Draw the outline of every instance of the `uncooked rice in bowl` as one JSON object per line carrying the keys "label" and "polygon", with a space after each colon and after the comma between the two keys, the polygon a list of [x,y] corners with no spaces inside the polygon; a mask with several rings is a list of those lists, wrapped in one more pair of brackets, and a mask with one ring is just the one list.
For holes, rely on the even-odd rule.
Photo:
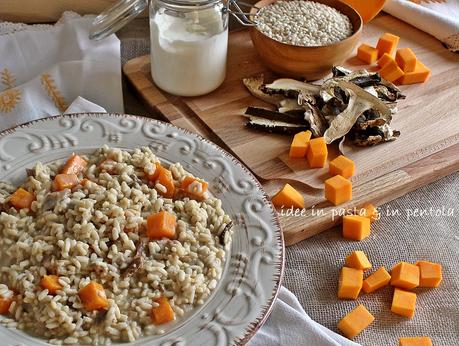
{"label": "uncooked rice in bowl", "polygon": [[[157,308],[159,297],[166,297],[177,319],[204,302],[216,287],[223,271],[227,250],[231,241],[231,220],[222,208],[221,201],[204,193],[203,185],[193,182],[189,191],[181,189],[184,179],[191,176],[178,162],[168,166],[176,192],[172,198],[162,197],[168,188],[159,180],[151,180],[160,162],[149,148],[136,149],[131,152],[106,147],[102,147],[84,158],[87,163],[85,170],[78,173],[78,183],[70,189],[59,190],[53,181],[56,175],[62,171],[62,165],[37,163],[33,169],[28,170],[28,177],[22,188],[35,196],[30,208],[19,208],[11,206],[11,197],[18,188],[7,183],[0,183],[0,249],[1,253],[0,282],[0,302],[11,298],[11,303],[0,323],[9,328],[17,328],[47,339],[53,345],[108,345],[114,342],[132,342],[144,335],[157,335],[165,332],[164,326],[152,322],[152,309]],[[176,217],[175,237],[171,238],[151,239],[146,232],[148,216],[164,211]],[[107,308],[88,311],[78,292],[92,281],[103,286]],[[53,294],[40,283],[44,275],[56,275],[61,288]],[[201,192],[200,198],[189,192]]]}

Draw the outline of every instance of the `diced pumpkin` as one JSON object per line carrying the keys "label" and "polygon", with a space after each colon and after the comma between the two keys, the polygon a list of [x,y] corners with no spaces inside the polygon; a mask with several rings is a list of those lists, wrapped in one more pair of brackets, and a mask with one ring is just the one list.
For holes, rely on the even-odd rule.
{"label": "diced pumpkin", "polygon": [[395,288],[392,302],[391,311],[399,315],[410,318],[413,318],[415,310],[416,302],[416,294],[412,292],[407,291],[397,288]]}
{"label": "diced pumpkin", "polygon": [[433,346],[431,338],[426,336],[421,336],[419,337],[401,337],[399,340],[399,346]]}
{"label": "diced pumpkin", "polygon": [[3,314],[8,314],[9,309],[11,305],[14,300],[14,295],[12,291],[9,291],[10,295],[3,297],[4,296],[0,296],[0,314],[5,315]]}
{"label": "diced pumpkin", "polygon": [[77,175],[82,172],[85,171],[88,163],[81,157],[79,155],[73,154],[67,161],[64,166],[61,172],[63,174],[75,174]]}
{"label": "diced pumpkin", "polygon": [[364,252],[362,251],[356,250],[358,251],[353,251],[351,254],[346,257],[345,264],[348,267],[357,269],[364,270],[364,271],[370,269],[372,266]]}
{"label": "diced pumpkin", "polygon": [[44,289],[48,289],[49,294],[56,294],[57,291],[62,289],[63,287],[59,282],[59,277],[56,275],[44,275],[40,282],[41,286]]}
{"label": "diced pumpkin", "polygon": [[411,84],[420,83],[427,81],[431,73],[430,69],[427,68],[422,62],[418,61],[417,61],[415,70],[412,72],[408,72],[403,75],[398,81],[399,82],[403,85],[407,85]]}
{"label": "diced pumpkin", "polygon": [[396,63],[394,60],[394,62],[390,61],[384,67],[383,66],[379,72],[381,76],[381,77],[391,82],[394,82],[400,78],[404,75],[404,73]]}
{"label": "diced pumpkin", "polygon": [[389,284],[391,277],[384,267],[380,267],[379,269],[367,277],[363,282],[362,290],[366,293],[370,293],[375,291]]}
{"label": "diced pumpkin", "polygon": [[358,215],[365,217],[370,219],[370,223],[372,223],[377,220],[379,219],[379,213],[376,207],[372,204],[366,204],[364,207],[359,210]]}
{"label": "diced pumpkin", "polygon": [[338,329],[347,337],[351,339],[355,337],[371,324],[375,319],[373,315],[361,304],[358,306],[339,321],[338,325]]}
{"label": "diced pumpkin", "polygon": [[309,147],[307,151],[307,160],[311,168],[321,168],[325,166],[327,160],[328,152],[327,146],[324,137],[319,137],[317,138],[311,139],[309,143]]}
{"label": "diced pumpkin", "polygon": [[347,267],[343,267],[340,273],[338,287],[338,298],[343,299],[353,299],[353,300],[357,299],[363,284],[363,270],[352,268]]}
{"label": "diced pumpkin", "polygon": [[382,35],[378,41],[376,48],[378,51],[378,57],[382,57],[384,53],[391,55],[394,53],[397,47],[400,38],[398,36],[388,33],[386,33]]}
{"label": "diced pumpkin", "polygon": [[148,180],[149,180],[154,183],[157,179],[159,175],[161,164],[158,162],[156,162],[155,165],[155,169],[153,173],[147,175]]}
{"label": "diced pumpkin", "polygon": [[340,175],[345,178],[349,178],[353,176],[355,169],[355,165],[353,161],[343,155],[341,155],[330,161],[329,166],[329,173],[331,176]]}
{"label": "diced pumpkin", "polygon": [[372,64],[377,61],[378,57],[378,50],[375,48],[369,45],[362,43],[358,48],[357,53],[357,57],[364,62],[368,64]]}
{"label": "diced pumpkin", "polygon": [[296,134],[294,137],[290,147],[289,156],[291,158],[302,158],[306,157],[306,154],[309,146],[309,142],[312,134],[311,131],[307,130]]}
{"label": "diced pumpkin", "polygon": [[420,269],[420,273],[419,286],[417,287],[438,287],[442,280],[442,267],[440,264],[427,261],[419,261],[415,263]]}
{"label": "diced pumpkin", "polygon": [[35,199],[35,195],[22,188],[18,188],[11,196],[9,202],[10,200],[11,205],[17,209],[29,208],[30,209],[32,203]]}
{"label": "diced pumpkin", "polygon": [[272,202],[276,207],[281,208],[288,208],[290,207],[303,209],[305,206],[304,198],[302,194],[295,189],[289,184],[285,184],[285,186],[272,198]]}
{"label": "diced pumpkin", "polygon": [[333,177],[328,179],[324,181],[325,187],[325,198],[336,206],[337,205],[344,203],[352,199],[352,184],[349,180],[345,178],[340,175],[336,175]]}
{"label": "diced pumpkin", "polygon": [[360,241],[369,236],[370,232],[370,221],[368,218],[356,215],[344,215],[343,218],[343,237],[349,239],[356,240]]}
{"label": "diced pumpkin", "polygon": [[161,211],[161,212],[149,215],[147,219],[147,226],[146,235],[151,239],[158,239],[167,238],[172,239],[175,237],[176,225],[176,216],[166,211]]}
{"label": "diced pumpkin", "polygon": [[[166,198],[170,198],[174,197],[175,187],[171,171],[161,166],[159,166],[158,168],[157,166],[158,174],[157,178],[156,180],[155,187],[159,194]],[[162,186],[160,187],[156,186],[158,183]]]}
{"label": "diced pumpkin", "polygon": [[398,66],[402,69],[403,72],[412,72],[414,71],[416,67],[417,59],[415,53],[409,48],[402,48],[397,50],[395,60],[396,61]]}
{"label": "diced pumpkin", "polygon": [[392,268],[391,275],[391,285],[408,290],[415,288],[419,286],[420,272],[419,267],[410,263],[404,262],[400,262]]}
{"label": "diced pumpkin", "polygon": [[79,183],[77,174],[57,174],[54,180],[54,185],[56,189],[56,190],[60,191],[66,189],[71,189]]}
{"label": "diced pumpkin", "polygon": [[170,304],[168,299],[163,296],[159,298],[154,301],[160,306],[153,307],[151,311],[152,322],[157,325],[163,324],[171,321],[175,319],[175,315],[173,310]]}
{"label": "diced pumpkin", "polygon": [[385,53],[378,59],[377,64],[378,66],[382,68],[383,67],[389,63],[394,62],[392,63],[396,63],[393,57],[387,53]]}
{"label": "diced pumpkin", "polygon": [[194,197],[198,198],[202,198],[206,192],[208,187],[208,183],[205,181],[191,176],[187,176],[182,180],[181,187],[184,192]]}
{"label": "diced pumpkin", "polygon": [[89,311],[104,309],[106,309],[109,305],[103,286],[96,282],[92,281],[79,290],[78,294],[86,310]]}
{"label": "diced pumpkin", "polygon": [[356,10],[362,18],[363,22],[366,23],[372,20],[381,10],[385,4],[386,0],[340,0],[348,4]]}

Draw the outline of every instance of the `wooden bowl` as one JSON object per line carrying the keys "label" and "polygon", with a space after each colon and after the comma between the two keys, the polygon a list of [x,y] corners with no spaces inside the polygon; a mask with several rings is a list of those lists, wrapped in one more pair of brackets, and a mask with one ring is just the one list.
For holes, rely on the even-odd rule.
{"label": "wooden bowl", "polygon": [[[346,59],[350,57],[359,41],[363,24],[360,15],[350,6],[338,0],[313,0],[336,9],[342,13],[348,16],[353,26],[354,32],[351,36],[343,40],[333,44],[325,46],[298,46],[282,43],[271,38],[262,33],[255,27],[250,27],[250,33],[253,44],[262,62],[271,70],[284,77],[304,78],[307,80],[316,80],[322,78],[331,72],[333,66],[342,64]],[[269,5],[277,0],[262,0],[254,5],[259,8]],[[257,10],[254,6],[251,10],[252,21]]]}

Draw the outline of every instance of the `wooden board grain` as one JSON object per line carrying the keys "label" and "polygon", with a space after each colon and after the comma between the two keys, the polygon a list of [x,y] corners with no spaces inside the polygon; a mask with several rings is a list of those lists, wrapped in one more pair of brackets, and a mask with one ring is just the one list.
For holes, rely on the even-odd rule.
{"label": "wooden board grain", "polygon": [[[230,35],[228,70],[227,78],[222,86],[211,94],[193,98],[182,98],[169,95],[156,88],[151,81],[148,56],[136,58],[125,65],[124,72],[145,101],[150,106],[176,125],[194,130],[234,153],[259,177],[268,193],[273,194],[285,181],[292,182],[304,195],[308,208],[303,216],[282,216],[286,242],[290,245],[328,228],[339,222],[341,217],[332,218],[332,213],[339,209],[357,207],[369,202],[377,204],[383,203],[459,169],[459,122],[456,117],[459,101],[454,95],[458,92],[459,78],[458,67],[459,57],[447,51],[433,38],[387,15],[378,18],[364,29],[364,41],[374,44],[381,32],[390,31],[401,35],[401,46],[411,46],[425,64],[432,68],[433,76],[427,84],[403,87],[408,99],[400,103],[400,111],[394,120],[394,127],[402,129],[402,137],[396,141],[373,148],[357,149],[352,146],[345,146],[346,154],[357,162],[358,171],[354,179],[354,200],[336,208],[325,202],[321,188],[324,179],[327,175],[325,170],[310,170],[304,162],[290,161],[287,154],[290,138],[278,135],[270,135],[243,128],[242,114],[248,105],[267,106],[247,93],[241,82],[241,78],[262,73],[270,77],[270,73],[260,64],[245,30],[234,32]],[[347,64],[357,68],[360,64],[355,59],[348,59]]]}

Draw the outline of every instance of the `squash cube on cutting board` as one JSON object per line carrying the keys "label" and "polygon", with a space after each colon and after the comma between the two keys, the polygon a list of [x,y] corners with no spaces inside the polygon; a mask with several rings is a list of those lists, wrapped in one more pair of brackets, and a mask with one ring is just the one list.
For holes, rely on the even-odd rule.
{"label": "squash cube on cutting board", "polygon": [[367,204],[362,208],[361,208],[358,214],[359,215],[370,219],[370,223],[372,223],[378,219],[379,218],[379,214],[376,207],[372,204]]}
{"label": "squash cube on cutting board", "polygon": [[419,267],[420,271],[419,287],[438,287],[442,280],[442,266],[439,264],[427,261],[417,261],[415,265]]}
{"label": "squash cube on cutting board", "polygon": [[417,61],[415,70],[412,72],[407,72],[398,80],[402,85],[406,85],[426,82],[429,77],[431,73],[430,69],[427,68],[422,62],[418,61]]}
{"label": "squash cube on cutting board", "polygon": [[368,64],[373,64],[378,58],[378,51],[377,49],[366,44],[362,43],[358,48],[357,53],[357,57],[364,62]]}
{"label": "squash cube on cutting board", "polygon": [[384,53],[391,55],[394,53],[397,47],[400,38],[398,36],[388,33],[386,33],[382,35],[378,41],[376,48],[378,51],[378,57],[382,57]]}
{"label": "squash cube on cutting board", "polygon": [[353,268],[343,267],[340,273],[338,285],[338,298],[343,299],[357,299],[363,284],[363,270]]}
{"label": "squash cube on cutting board", "polygon": [[384,67],[383,66],[379,72],[381,76],[381,77],[391,82],[394,82],[400,78],[404,75],[404,73],[400,67],[399,67],[395,61],[389,61]]}
{"label": "squash cube on cutting board", "polygon": [[397,288],[395,288],[392,302],[391,311],[399,315],[410,318],[413,318],[415,310],[416,302],[416,294],[412,292],[407,291]]}
{"label": "squash cube on cutting board", "polygon": [[348,239],[357,240],[359,241],[369,236],[370,232],[370,221],[368,218],[356,215],[345,215],[343,218],[343,237]]}
{"label": "squash cube on cutting board", "polygon": [[325,141],[323,137],[319,137],[317,138],[311,139],[309,143],[309,147],[307,153],[307,158],[310,168],[323,168],[325,165],[327,160],[328,152],[327,146]]}
{"label": "squash cube on cutting board", "polygon": [[331,178],[330,178],[325,181],[325,198],[336,206],[352,199],[352,183],[347,179],[339,175],[337,175]]}
{"label": "squash cube on cutting board", "polygon": [[309,142],[312,134],[311,131],[307,130],[308,131],[303,131],[295,135],[291,144],[289,155],[290,158],[304,158],[306,155],[309,146]]}
{"label": "squash cube on cutting board", "polygon": [[374,321],[374,317],[363,305],[359,305],[353,310],[341,319],[338,324],[338,329],[347,337],[351,339],[358,335]]}
{"label": "squash cube on cutting board", "polygon": [[398,66],[402,69],[403,72],[412,72],[415,70],[416,66],[417,59],[415,53],[409,48],[400,48],[402,49],[398,49],[396,54],[395,61],[396,61]]}
{"label": "squash cube on cutting board", "polygon": [[420,336],[422,337],[401,337],[399,340],[399,346],[433,346],[432,341],[430,337],[424,336]]}
{"label": "squash cube on cutting board", "polygon": [[363,281],[362,290],[366,293],[370,293],[375,291],[389,284],[391,277],[390,275],[384,267],[380,267],[380,268],[370,275]]}
{"label": "squash cube on cutting board", "polygon": [[351,178],[354,173],[355,169],[355,165],[353,161],[343,155],[341,155],[330,161],[329,166],[329,173],[331,176],[340,175],[345,178]]}
{"label": "squash cube on cutting board", "polygon": [[419,286],[420,274],[420,268],[417,266],[410,263],[404,262],[400,262],[392,268],[391,275],[391,285],[404,289],[409,290]]}
{"label": "squash cube on cutting board", "polygon": [[346,257],[345,264],[348,267],[362,270],[366,270],[371,268],[372,266],[367,257],[363,251],[353,251],[351,254]]}
{"label": "squash cube on cutting board", "polygon": [[394,58],[390,55],[387,53],[385,53],[378,59],[377,64],[378,66],[382,68],[383,67],[389,63],[391,62],[395,62]]}
{"label": "squash cube on cutting board", "polygon": [[299,208],[303,209],[305,207],[304,198],[300,192],[295,189],[289,184],[285,184],[285,186],[272,198],[272,202],[275,206],[280,208],[285,207],[289,208],[290,207]]}

